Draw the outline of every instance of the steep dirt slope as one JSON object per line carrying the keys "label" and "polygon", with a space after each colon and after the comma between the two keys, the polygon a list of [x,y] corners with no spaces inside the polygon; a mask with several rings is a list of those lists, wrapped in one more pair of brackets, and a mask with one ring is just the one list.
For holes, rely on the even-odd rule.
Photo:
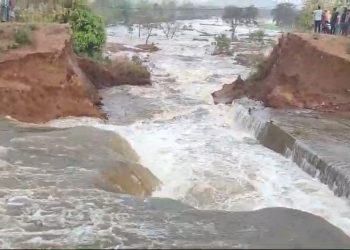
{"label": "steep dirt slope", "polygon": [[[103,116],[98,106],[100,100],[94,87],[88,79],[82,72],[78,65],[76,58],[72,50],[71,39],[68,26],[64,25],[46,25],[30,32],[32,44],[23,46],[0,53],[0,115],[6,116],[10,116],[18,120],[28,122],[44,122],[53,119],[66,116],[84,116],[101,117]],[[1,24],[0,28],[2,31],[0,34],[0,40],[6,38],[14,30],[24,29],[24,26],[19,24]]]}
{"label": "steep dirt slope", "polygon": [[264,63],[259,66],[259,72],[244,82],[240,79],[233,83],[226,85],[220,90],[212,93],[215,103],[231,103],[235,99],[245,96],[258,100],[263,101],[266,106],[277,108],[288,108],[293,107],[313,109],[327,111],[350,111],[350,55],[346,53],[346,47],[349,42],[346,38],[342,38],[325,35],[315,38],[310,34],[290,34],[281,37],[278,44]]}

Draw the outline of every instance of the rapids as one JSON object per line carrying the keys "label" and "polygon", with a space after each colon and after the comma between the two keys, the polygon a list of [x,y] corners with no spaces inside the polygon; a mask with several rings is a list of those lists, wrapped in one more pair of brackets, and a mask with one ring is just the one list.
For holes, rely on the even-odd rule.
{"label": "rapids", "polygon": [[[196,31],[183,31],[173,40],[164,39],[160,30],[150,39],[162,50],[149,55],[149,63],[153,77],[153,87],[135,87],[125,86],[103,91],[105,108],[110,115],[110,124],[101,124],[90,119],[90,125],[117,132],[126,138],[140,156],[142,164],[150,169],[164,184],[153,196],[176,199],[200,209],[236,211],[244,211],[270,207],[285,207],[299,209],[321,216],[350,234],[350,208],[347,200],[336,197],[328,187],[306,173],[288,159],[260,145],[254,137],[256,127],[249,131],[242,128],[241,122],[249,123],[249,117],[237,106],[214,105],[210,93],[220,88],[222,84],[231,82],[239,74],[247,76],[250,70],[235,63],[232,57],[211,56],[212,48],[209,42],[193,41],[193,37],[200,37]],[[144,42],[134,34],[131,38],[125,27],[111,27],[109,31],[109,41],[125,42],[131,46]],[[204,21],[184,21],[185,25],[191,23],[195,29],[211,33],[228,33],[229,27],[224,24],[220,26],[208,26],[200,25]],[[57,126],[70,126],[74,123],[82,125],[89,121],[67,120],[50,123]],[[239,37],[243,37],[253,30],[246,27],[238,27],[237,32]],[[278,37],[277,31],[265,30],[268,35]],[[216,20],[205,21],[216,24]],[[126,56],[132,56],[127,51]],[[143,57],[148,57],[146,52]]]}

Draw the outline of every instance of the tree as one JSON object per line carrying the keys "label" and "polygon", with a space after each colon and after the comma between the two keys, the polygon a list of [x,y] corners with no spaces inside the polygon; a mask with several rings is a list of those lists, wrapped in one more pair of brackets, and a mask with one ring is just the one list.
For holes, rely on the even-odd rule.
{"label": "tree", "polygon": [[271,12],[273,19],[277,26],[284,27],[291,27],[295,24],[297,16],[297,10],[295,5],[291,3],[281,3],[276,6]]}
{"label": "tree", "polygon": [[264,40],[265,34],[264,30],[259,30],[255,31],[249,34],[249,38],[253,40],[262,44],[264,44]]}
{"label": "tree", "polygon": [[95,12],[102,16],[105,23],[114,23],[120,21],[124,22],[124,24],[128,24],[130,18],[132,14],[132,6],[130,1],[128,0],[100,0],[98,1],[92,1],[91,5]]}
{"label": "tree", "polygon": [[230,49],[230,46],[231,42],[229,38],[224,34],[222,34],[220,35],[215,37],[216,44],[216,48],[215,49],[214,55],[217,54],[226,54],[231,55],[232,53]]}
{"label": "tree", "polygon": [[227,6],[224,8],[223,19],[228,21],[231,22],[232,32],[232,40],[233,40],[235,35],[235,31],[238,25],[238,23],[241,19],[243,16],[243,9],[236,6],[230,5],[232,6]]}
{"label": "tree", "polygon": [[73,32],[73,36],[74,46],[75,52],[82,54],[86,54],[89,56],[93,56],[101,52],[102,47],[105,43],[106,39],[106,35],[104,25],[101,18],[93,13],[91,9],[84,5],[75,5],[73,10],[69,13],[69,22],[71,26]]}
{"label": "tree", "polygon": [[162,23],[160,27],[168,40],[170,38],[172,39],[175,35],[179,29],[179,25],[176,23],[177,15],[177,6],[175,1],[171,0],[163,0],[160,6],[158,6],[158,9],[153,9],[155,10],[155,14],[156,16],[158,12],[158,19],[157,21]]}
{"label": "tree", "polygon": [[165,10],[163,13],[162,18],[164,18],[171,22],[175,22],[176,18],[176,14],[177,6],[175,1],[171,0],[162,0],[161,7],[164,11]]}
{"label": "tree", "polygon": [[256,20],[257,17],[259,12],[257,8],[253,5],[250,6],[244,9],[244,16],[247,22],[248,21],[250,23]]}
{"label": "tree", "polygon": [[141,27],[145,28],[146,32],[146,39],[145,44],[148,44],[149,39],[152,33],[152,32],[156,25],[156,23],[159,23],[162,19],[157,12],[158,8],[157,5],[149,3],[147,0],[141,0],[137,3],[136,8],[137,10],[132,17],[130,22],[133,24],[138,24],[139,30],[139,37],[141,37]]}
{"label": "tree", "polygon": [[132,7],[130,2],[127,0],[119,0],[118,3],[118,5],[116,7],[121,10],[121,13],[123,17],[125,25],[126,24],[128,24],[132,14],[131,6]]}
{"label": "tree", "polygon": [[224,13],[222,18],[225,20],[229,20],[231,23],[232,27],[234,27],[234,24],[238,23],[238,22],[243,16],[243,9],[236,6],[230,5],[232,6],[226,6],[224,9]]}
{"label": "tree", "polygon": [[161,24],[161,27],[167,39],[173,39],[176,34],[179,30],[179,26],[176,22],[174,23],[166,22]]}
{"label": "tree", "polygon": [[305,0],[304,3],[303,7],[298,17],[297,22],[297,23],[300,28],[308,30],[312,28],[314,24],[313,17],[313,11],[317,9],[318,5],[324,6],[323,5],[323,0]]}

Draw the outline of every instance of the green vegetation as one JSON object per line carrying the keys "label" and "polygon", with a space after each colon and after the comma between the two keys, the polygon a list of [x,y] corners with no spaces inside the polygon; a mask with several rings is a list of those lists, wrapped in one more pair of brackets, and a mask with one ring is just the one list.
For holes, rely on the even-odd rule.
{"label": "green vegetation", "polygon": [[259,30],[255,31],[249,34],[249,38],[252,40],[262,43],[263,43],[265,35],[265,34],[264,30]]}
{"label": "green vegetation", "polygon": [[140,57],[136,55],[133,55],[131,61],[136,64],[141,65],[142,65],[142,61]]}
{"label": "green vegetation", "polygon": [[[213,10],[212,6],[207,6],[208,10],[204,11],[196,11],[196,6],[191,1],[163,0],[159,1],[141,0],[96,0],[92,2],[92,8],[98,14],[102,16],[105,23],[108,24],[124,23],[126,25],[139,24],[132,21],[143,15],[142,9],[148,9],[152,12],[152,16],[156,19],[165,18],[172,22],[176,19],[179,20],[185,20],[207,18],[214,16],[221,16],[221,10]],[[200,5],[202,9],[207,7]]]}
{"label": "green vegetation", "polygon": [[96,12],[96,13],[102,17],[104,22],[108,24],[119,22],[123,22],[125,24],[129,24],[130,19],[133,13],[131,2],[128,0],[117,0],[119,1],[111,0],[97,0],[99,1],[95,1],[92,3],[92,7]]}
{"label": "green vegetation", "polygon": [[150,83],[150,78],[151,76],[149,71],[148,71],[147,67],[143,66],[140,60],[135,58],[133,60],[129,60],[128,58],[121,57],[123,58],[118,58],[112,61],[108,67],[112,74],[118,77],[120,83],[125,84],[134,84],[139,82]]}
{"label": "green vegetation", "polygon": [[251,6],[244,8],[239,7],[232,5],[224,7],[224,12],[222,18],[224,20],[231,23],[232,30],[232,41],[234,38],[236,29],[239,23],[250,23],[255,22],[256,19],[258,15],[258,10],[255,6]]}
{"label": "green vegetation", "polygon": [[32,23],[47,23],[56,22],[60,16],[64,14],[64,9],[51,10],[44,7],[44,4],[43,7],[39,9],[30,8],[16,9],[16,17],[17,21],[21,22]]}
{"label": "green vegetation", "polygon": [[20,46],[24,45],[28,45],[32,44],[32,41],[27,31],[23,29],[18,29],[20,30],[17,30],[14,36],[15,43]]}
{"label": "green vegetation", "polygon": [[101,18],[93,13],[91,9],[83,5],[79,5],[72,10],[69,15],[69,22],[71,26],[73,32],[74,48],[76,53],[81,54],[85,54],[92,57],[97,53],[98,55],[101,51],[105,43],[106,37],[105,28]]}
{"label": "green vegetation", "polygon": [[292,28],[294,25],[296,21],[297,15],[298,17],[298,12],[295,5],[290,3],[280,3],[282,4],[278,4],[271,12],[272,17],[273,15],[273,19],[277,26],[281,27],[285,27]]}
{"label": "green vegetation", "polygon": [[221,34],[221,35],[215,37],[216,45],[215,51],[214,54],[225,54],[232,55],[232,52],[230,48],[231,46],[231,41],[225,34]]}
{"label": "green vegetation", "polygon": [[[36,23],[49,23],[54,22],[65,23],[69,23],[71,27],[73,35],[74,47],[75,52],[79,54],[84,54],[93,57],[100,57],[97,55],[101,52],[106,40],[105,27],[101,18],[92,11],[88,6],[88,0],[40,0],[32,1],[29,0],[25,1],[18,1],[17,6],[17,21],[21,22],[30,23],[28,27],[31,32],[37,29]],[[18,34],[20,43],[17,44],[27,43],[26,36],[22,33]],[[104,1],[95,1],[98,2],[106,2]]]}
{"label": "green vegetation", "polygon": [[313,17],[313,11],[317,9],[318,5],[320,5],[322,9],[326,9],[330,10],[335,7],[341,7],[344,1],[340,0],[305,0],[303,6],[303,7],[297,18],[297,27],[303,31],[307,31],[312,29],[314,24]]}
{"label": "green vegetation", "polygon": [[225,20],[229,20],[232,24],[235,24],[241,22],[251,22],[255,20],[257,18],[258,14],[258,10],[255,6],[251,6],[244,8],[239,7],[232,5],[224,7],[224,13],[222,18]]}
{"label": "green vegetation", "polygon": [[32,23],[33,24],[29,24],[28,27],[30,31],[34,31],[38,29],[38,26],[37,25]]}
{"label": "green vegetation", "polygon": [[251,81],[258,81],[263,79],[267,77],[269,73],[271,67],[270,63],[267,58],[263,57],[257,58],[255,68],[255,69],[249,77],[248,80]]}

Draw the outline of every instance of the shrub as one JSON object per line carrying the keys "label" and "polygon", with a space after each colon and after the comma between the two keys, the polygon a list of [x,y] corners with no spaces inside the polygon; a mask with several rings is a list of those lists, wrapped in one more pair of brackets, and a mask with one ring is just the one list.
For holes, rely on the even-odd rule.
{"label": "shrub", "polygon": [[312,12],[308,13],[310,12],[304,10],[298,15],[297,20],[297,26],[300,30],[305,32],[306,31],[310,31],[313,27],[314,24],[313,19]]}
{"label": "shrub", "polygon": [[69,22],[71,26],[73,32],[74,48],[76,53],[81,54],[85,54],[91,57],[96,53],[100,53],[102,48],[105,43],[106,39],[106,35],[104,25],[101,18],[93,13],[88,7],[79,6],[70,13],[69,18]]}
{"label": "shrub", "polygon": [[136,64],[141,65],[142,65],[142,61],[140,57],[136,55],[133,55],[131,61]]}
{"label": "shrub", "polygon": [[216,44],[216,48],[214,49],[216,50],[215,54],[220,54],[224,53],[231,54],[233,53],[230,51],[231,40],[224,34],[222,34],[220,35],[215,37]]}
{"label": "shrub", "polygon": [[32,43],[32,42],[29,35],[27,31],[22,29],[18,29],[20,30],[17,30],[14,36],[15,43],[19,45],[27,45]]}
{"label": "shrub", "polygon": [[264,40],[265,32],[262,30],[259,30],[255,31],[249,34],[250,39],[255,40],[253,41],[263,42]]}
{"label": "shrub", "polygon": [[151,77],[150,73],[147,68],[138,62],[134,62],[130,60],[127,58],[118,58],[114,60],[113,60],[109,66],[108,67],[112,74],[116,76],[121,84],[128,84],[135,85],[150,84],[150,77]]}
{"label": "shrub", "polygon": [[28,26],[29,30],[33,31],[38,30],[38,26],[37,25],[32,23],[33,24],[29,24]]}
{"label": "shrub", "polygon": [[249,76],[249,80],[254,81],[258,81],[263,79],[266,78],[271,68],[271,63],[268,59],[264,57],[261,57],[256,59],[255,69],[251,75]]}

